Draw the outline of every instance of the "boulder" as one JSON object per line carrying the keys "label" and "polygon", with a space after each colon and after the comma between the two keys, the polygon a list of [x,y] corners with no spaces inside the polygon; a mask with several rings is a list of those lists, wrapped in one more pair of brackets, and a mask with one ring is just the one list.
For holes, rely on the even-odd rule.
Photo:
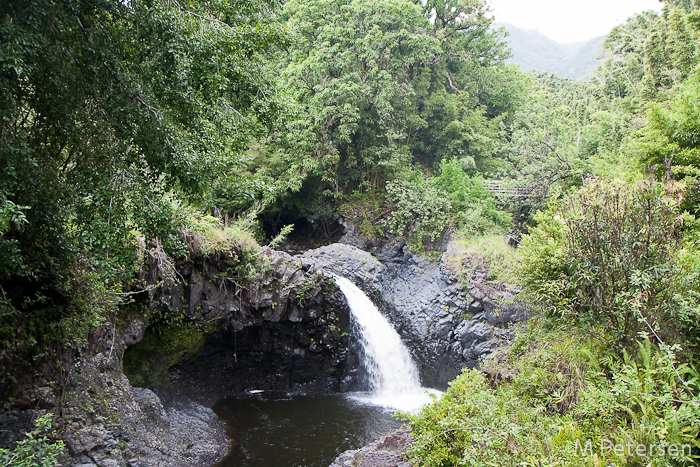
{"label": "boulder", "polygon": [[411,437],[411,431],[403,429],[395,431],[364,447],[358,450],[347,451],[338,456],[335,460],[329,467],[410,467],[410,464],[405,460],[404,451],[415,441]]}

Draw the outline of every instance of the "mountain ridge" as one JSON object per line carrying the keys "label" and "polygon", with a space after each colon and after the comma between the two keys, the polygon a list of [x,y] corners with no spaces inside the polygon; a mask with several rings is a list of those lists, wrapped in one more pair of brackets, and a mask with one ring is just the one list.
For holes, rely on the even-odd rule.
{"label": "mountain ridge", "polygon": [[507,23],[497,23],[496,26],[505,28],[509,35],[506,39],[513,53],[513,57],[505,62],[519,64],[523,71],[535,70],[556,73],[565,78],[587,80],[593,76],[598,67],[604,60],[596,58],[602,55],[605,36],[600,36],[586,41],[563,44],[547,37],[536,30],[526,30]]}

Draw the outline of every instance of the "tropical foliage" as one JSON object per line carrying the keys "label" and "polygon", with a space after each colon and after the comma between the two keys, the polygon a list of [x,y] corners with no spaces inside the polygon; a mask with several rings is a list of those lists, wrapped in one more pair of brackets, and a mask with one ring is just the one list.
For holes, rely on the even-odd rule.
{"label": "tropical foliage", "polygon": [[53,414],[47,414],[37,419],[35,423],[35,428],[27,434],[26,438],[16,443],[12,450],[0,448],[0,465],[6,466],[25,467],[50,467],[59,466],[58,457],[63,451],[64,447],[63,441],[53,439],[55,435],[53,429]]}
{"label": "tropical foliage", "polygon": [[[542,74],[533,78],[541,93],[532,95],[513,122],[511,157],[517,178],[543,190],[541,211],[534,215],[519,248],[518,280],[524,288],[523,298],[540,311],[513,346],[484,362],[485,371],[467,370],[453,382],[443,398],[410,419],[417,441],[410,450],[417,465],[451,466],[464,465],[626,465],[673,466],[696,465],[700,454],[698,438],[698,332],[700,321],[698,302],[700,247],[698,240],[698,55],[698,2],[666,1],[661,16],[651,12],[637,15],[612,31],[605,42],[608,59],[590,83],[572,83]],[[554,191],[546,182],[561,180]]]}
{"label": "tropical foliage", "polygon": [[185,212],[182,200],[206,207],[212,181],[239,163],[246,140],[276,119],[284,107],[262,54],[287,42],[286,28],[274,20],[271,2],[179,2],[88,0],[69,3],[46,0],[0,4],[0,172],[0,343],[1,392],[4,400],[13,381],[13,367],[40,358],[47,339],[58,337],[64,345],[84,339],[85,333],[117,312],[121,288],[134,280],[146,246],[179,256],[186,251],[179,234]]}
{"label": "tropical foliage", "polygon": [[698,451],[698,427],[696,422],[699,412],[697,373],[687,365],[678,363],[672,352],[660,350],[647,340],[636,342],[630,348],[637,356],[626,353],[622,358],[613,360],[610,356],[603,327],[585,331],[556,322],[539,320],[531,323],[528,332],[520,336],[509,350],[492,358],[486,371],[466,370],[452,382],[443,397],[417,415],[409,415],[417,442],[410,447],[411,455],[427,466],[466,466],[489,465],[516,466],[635,466],[639,465],[664,466],[695,465]]}
{"label": "tropical foliage", "polygon": [[[137,279],[149,263],[160,267],[152,280],[176,280],[175,259],[227,247],[240,253],[240,279],[244,283],[260,260],[258,239],[276,246],[294,222],[312,241],[327,242],[338,236],[340,217],[355,223],[363,234],[386,240],[403,236],[414,253],[436,256],[451,234],[478,245],[510,230],[514,241],[521,235],[519,279],[530,304],[542,311],[511,350],[491,362],[498,382],[471,370],[457,379],[442,401],[411,419],[418,441],[413,450],[414,462],[437,465],[577,465],[576,441],[692,445],[692,453],[639,456],[598,451],[582,462],[591,465],[690,465],[698,455],[697,352],[700,347],[700,104],[700,4],[690,0],[665,0],[662,13],[640,13],[611,31],[604,43],[606,59],[595,78],[585,83],[538,72],[527,74],[503,62],[509,55],[502,30],[494,29],[487,2],[480,0],[165,1],[161,0],[30,0],[0,3],[0,392],[7,407],[17,373],[54,359],[61,348],[83,346],[90,331],[110,318],[119,321],[124,300],[145,285]],[[509,266],[505,244],[498,244],[498,263]],[[506,191],[495,196],[489,188],[495,179]]]}

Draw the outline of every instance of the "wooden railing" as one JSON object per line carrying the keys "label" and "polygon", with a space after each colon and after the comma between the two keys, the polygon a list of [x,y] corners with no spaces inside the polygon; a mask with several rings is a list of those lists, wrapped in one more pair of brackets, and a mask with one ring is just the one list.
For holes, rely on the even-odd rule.
{"label": "wooden railing", "polygon": [[496,197],[500,199],[505,198],[525,198],[530,196],[530,192],[527,188],[515,186],[510,181],[496,180],[484,180],[483,182],[485,187]]}
{"label": "wooden railing", "polygon": [[[510,180],[483,180],[484,186],[497,198],[502,201],[514,198],[525,198],[540,196],[544,194],[533,189],[533,187],[521,186],[516,185],[514,181]],[[590,174],[582,174],[581,176],[583,185],[586,186],[597,183],[599,179],[598,176]]]}

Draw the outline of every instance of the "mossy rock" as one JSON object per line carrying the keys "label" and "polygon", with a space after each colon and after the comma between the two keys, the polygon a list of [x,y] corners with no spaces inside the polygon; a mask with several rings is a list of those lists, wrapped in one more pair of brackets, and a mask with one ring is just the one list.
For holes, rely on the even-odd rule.
{"label": "mossy rock", "polygon": [[142,341],[127,350],[124,355],[124,372],[133,386],[140,387],[165,386],[169,385],[169,371],[174,366],[193,359],[199,354],[205,342],[206,336],[204,332],[194,327],[185,325],[148,327]]}

